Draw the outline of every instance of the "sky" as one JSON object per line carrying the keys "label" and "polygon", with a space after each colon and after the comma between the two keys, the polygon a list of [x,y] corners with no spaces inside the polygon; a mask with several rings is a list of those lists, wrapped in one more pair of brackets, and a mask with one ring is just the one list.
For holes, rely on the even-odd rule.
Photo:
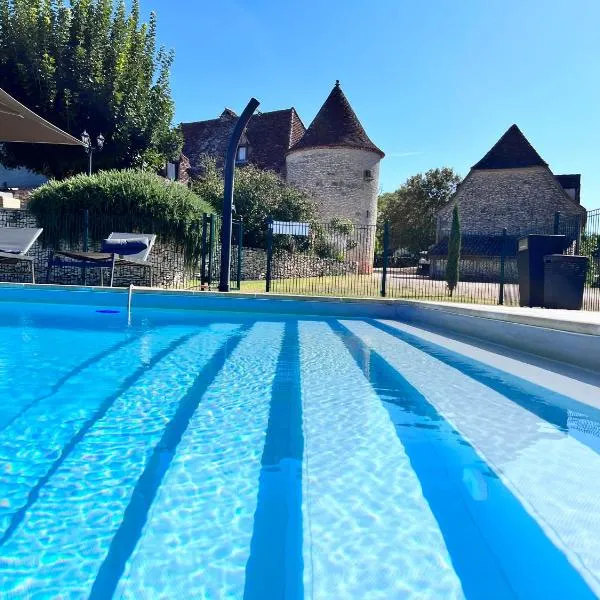
{"label": "sky", "polygon": [[177,123],[216,118],[226,106],[240,113],[252,95],[259,100],[262,112],[294,106],[308,127],[337,79],[371,139],[387,154],[381,165],[381,190],[393,191],[412,175],[436,167],[451,166],[463,177],[513,122],[517,124],[555,174],[582,173],[582,203],[587,209],[600,208],[600,0],[240,0],[141,0],[142,17],[146,18],[152,9],[157,13],[159,42],[176,51],[171,80]]}

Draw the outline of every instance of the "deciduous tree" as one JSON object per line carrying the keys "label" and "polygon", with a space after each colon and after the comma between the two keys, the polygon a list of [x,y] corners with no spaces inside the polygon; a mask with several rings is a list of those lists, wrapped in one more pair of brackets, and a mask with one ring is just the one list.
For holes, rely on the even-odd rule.
{"label": "deciduous tree", "polygon": [[[390,224],[390,244],[393,249],[402,248],[414,253],[424,250],[435,241],[435,213],[448,202],[460,180],[458,174],[448,167],[434,169],[410,177],[399,189],[394,192],[382,194],[379,198],[378,205],[378,219],[381,224],[387,220]],[[383,227],[378,228],[383,232]]]}
{"label": "deciduous tree", "polygon": [[[78,138],[85,128],[94,139],[101,132],[106,139],[104,151],[94,156],[94,165],[99,168],[142,166],[158,169],[168,159],[176,157],[181,148],[181,135],[171,127],[174,110],[169,84],[169,72],[174,54],[156,46],[156,17],[152,12],[147,23],[140,22],[139,0],[133,0],[130,12],[126,10],[124,0],[22,0],[0,0],[0,87],[46,119]],[[0,150],[0,162],[7,166],[24,166],[52,177],[60,178],[84,169],[85,157],[82,149],[28,144],[5,144]]]}

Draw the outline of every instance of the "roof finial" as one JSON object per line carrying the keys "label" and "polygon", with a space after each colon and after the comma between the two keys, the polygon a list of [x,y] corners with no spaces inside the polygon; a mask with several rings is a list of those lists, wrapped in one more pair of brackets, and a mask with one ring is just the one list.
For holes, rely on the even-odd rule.
{"label": "roof finial", "polygon": [[335,86],[335,87],[339,88],[340,83],[339,79],[336,79]]}

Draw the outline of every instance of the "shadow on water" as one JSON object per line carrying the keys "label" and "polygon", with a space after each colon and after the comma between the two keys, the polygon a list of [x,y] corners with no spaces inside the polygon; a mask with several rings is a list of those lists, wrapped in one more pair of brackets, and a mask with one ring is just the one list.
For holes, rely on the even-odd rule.
{"label": "shadow on water", "polygon": [[433,405],[394,368],[340,323],[331,321],[330,325],[342,340],[386,408],[421,485],[423,494],[440,528],[454,568],[460,579],[467,599],[481,599],[522,597],[533,598],[567,597],[574,598],[595,598],[593,594],[577,571],[572,567],[563,553],[553,545],[539,525],[470,445],[439,413]]}
{"label": "shadow on water", "polygon": [[302,429],[302,416],[298,322],[288,322],[286,326],[281,350],[273,383],[269,417],[263,454],[250,554],[246,567],[244,600],[299,600],[303,599],[302,516],[301,508],[302,494],[302,476],[301,469],[304,443]]}

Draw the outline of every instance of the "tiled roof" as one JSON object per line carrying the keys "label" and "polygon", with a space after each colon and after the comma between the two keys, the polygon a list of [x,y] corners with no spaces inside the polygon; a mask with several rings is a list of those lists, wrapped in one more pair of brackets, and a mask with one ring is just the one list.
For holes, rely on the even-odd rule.
{"label": "tiled roof", "polygon": [[303,137],[292,147],[292,151],[302,149],[317,147],[347,147],[358,148],[373,151],[383,157],[384,153],[370,140],[340,87],[337,81],[331,92]]}
{"label": "tiled roof", "polygon": [[522,168],[534,166],[547,166],[547,164],[532,146],[517,126],[514,123],[504,134],[485,156],[476,164],[472,168],[476,170],[491,169],[501,169]]}
{"label": "tiled roof", "polygon": [[285,156],[290,147],[293,135],[301,135],[304,131],[304,127],[298,118],[295,110],[292,108],[264,113],[252,118],[247,126],[246,133],[250,149],[249,160],[259,168],[273,170],[281,173],[285,166]]}
{"label": "tiled roof", "polygon": [[[248,123],[245,133],[245,138],[249,146],[248,161],[260,168],[282,173],[285,165],[285,156],[291,145],[304,134],[305,129],[295,110],[291,108],[275,111],[255,114]],[[216,156],[219,164],[223,164],[229,138],[238,117],[230,110],[225,108],[220,118],[190,123],[182,123],[184,142],[183,152],[189,157],[193,169],[197,167],[202,155]]]}

